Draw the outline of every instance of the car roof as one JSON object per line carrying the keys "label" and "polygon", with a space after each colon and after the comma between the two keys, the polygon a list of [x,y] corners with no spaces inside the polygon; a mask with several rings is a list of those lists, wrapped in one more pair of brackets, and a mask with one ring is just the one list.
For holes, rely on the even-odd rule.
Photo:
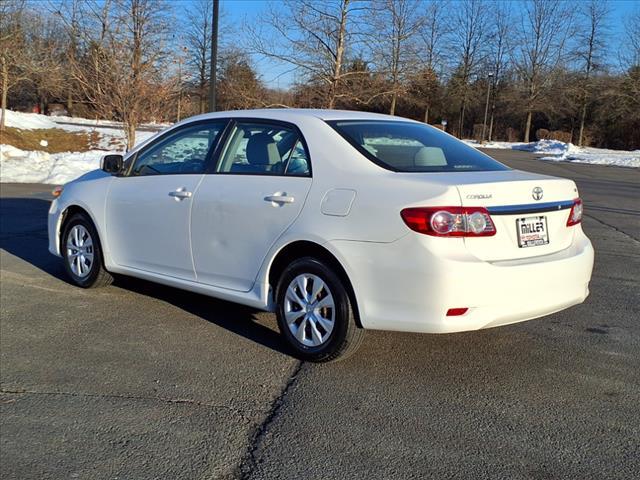
{"label": "car roof", "polygon": [[410,119],[382,114],[377,113],[343,110],[319,109],[297,109],[280,108],[276,109],[262,109],[240,110],[224,111],[202,114],[185,120],[186,122],[196,120],[213,119],[223,117],[237,117],[260,118],[287,121],[293,121],[311,117],[327,121],[336,120],[374,120],[397,121],[415,121]]}

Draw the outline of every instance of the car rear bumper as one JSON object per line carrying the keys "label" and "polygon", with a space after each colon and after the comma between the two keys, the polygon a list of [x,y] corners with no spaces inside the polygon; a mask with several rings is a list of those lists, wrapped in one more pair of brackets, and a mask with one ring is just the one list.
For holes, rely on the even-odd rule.
{"label": "car rear bumper", "polygon": [[[345,267],[353,285],[363,328],[431,333],[447,333],[483,329],[527,320],[550,314],[583,302],[588,295],[594,257],[592,245],[579,226],[575,227],[574,238],[570,247],[552,254],[520,260],[493,262],[482,261],[467,252],[462,239],[429,237],[412,233],[395,242],[386,244],[361,242],[333,241],[330,245]],[[447,311],[453,308],[468,308],[467,312],[459,316],[447,316]]]}

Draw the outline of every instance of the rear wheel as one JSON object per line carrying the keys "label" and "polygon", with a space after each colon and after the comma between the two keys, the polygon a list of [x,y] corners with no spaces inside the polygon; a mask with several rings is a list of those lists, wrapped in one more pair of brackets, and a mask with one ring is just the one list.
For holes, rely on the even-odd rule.
{"label": "rear wheel", "polygon": [[87,288],[106,286],[112,283],[113,277],[104,268],[101,248],[97,232],[91,220],[84,214],[79,213],[73,215],[65,224],[61,240],[61,248],[65,270],[73,282],[80,287]]}
{"label": "rear wheel", "polygon": [[315,258],[307,257],[295,261],[283,272],[277,286],[276,293],[278,322],[281,333],[296,355],[304,360],[316,362],[327,362],[346,358],[355,352],[360,345],[364,336],[364,331],[356,326],[352,303],[348,292],[340,278],[325,264]]}

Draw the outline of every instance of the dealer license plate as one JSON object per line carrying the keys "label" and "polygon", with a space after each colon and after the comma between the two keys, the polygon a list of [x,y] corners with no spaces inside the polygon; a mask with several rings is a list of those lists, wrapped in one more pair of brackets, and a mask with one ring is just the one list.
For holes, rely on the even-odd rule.
{"label": "dealer license plate", "polygon": [[520,248],[536,246],[548,244],[549,240],[546,216],[532,216],[530,217],[524,217],[516,219],[516,225],[518,237],[518,245]]}

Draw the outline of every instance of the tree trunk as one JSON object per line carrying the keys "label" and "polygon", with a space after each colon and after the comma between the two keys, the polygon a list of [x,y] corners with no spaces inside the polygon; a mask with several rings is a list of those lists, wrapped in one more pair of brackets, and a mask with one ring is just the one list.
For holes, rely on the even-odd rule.
{"label": "tree trunk", "polygon": [[493,106],[490,118],[488,136],[488,141],[490,142],[492,141],[493,127],[494,121],[494,117]]}
{"label": "tree trunk", "polygon": [[70,86],[67,92],[67,97],[66,106],[67,112],[69,116],[72,116],[73,101],[72,94],[72,90]]}
{"label": "tree trunk", "polygon": [[2,56],[2,97],[1,102],[0,125],[0,131],[5,131],[5,120],[7,105],[8,78],[8,70],[5,58]]}
{"label": "tree trunk", "polygon": [[424,123],[427,124],[429,123],[429,111],[430,107],[428,104],[425,109],[424,116]]}
{"label": "tree trunk", "polygon": [[586,99],[583,104],[580,123],[578,139],[578,146],[583,146],[583,141],[584,129],[586,114],[587,108],[587,104]]}
{"label": "tree trunk", "polygon": [[127,143],[127,151],[131,150],[135,144],[136,130],[136,125],[133,121],[129,120],[125,120],[125,128]]}
{"label": "tree trunk", "polygon": [[333,109],[335,104],[335,86],[336,85],[332,84],[330,89],[330,93],[328,102],[327,107],[329,109]]}
{"label": "tree trunk", "polygon": [[395,112],[397,100],[397,91],[394,91],[392,95],[390,110],[389,114],[393,116],[394,114],[395,116]]}
{"label": "tree trunk", "polygon": [[344,0],[342,6],[336,50],[336,54],[333,71],[333,76],[330,88],[330,94],[328,104],[328,109],[333,109],[335,105],[335,99],[338,92],[338,86],[341,76],[341,72],[345,47],[346,28],[349,0]]}
{"label": "tree trunk", "polygon": [[528,109],[527,113],[525,130],[524,141],[525,143],[529,143],[531,123],[532,121],[532,111]]}
{"label": "tree trunk", "polygon": [[206,104],[204,95],[201,93],[199,96],[199,113],[201,114],[206,113]]}
{"label": "tree trunk", "polygon": [[466,102],[464,99],[463,101],[460,108],[460,116],[458,130],[459,128],[458,134],[458,138],[462,139],[463,137],[464,119],[466,107]]}

